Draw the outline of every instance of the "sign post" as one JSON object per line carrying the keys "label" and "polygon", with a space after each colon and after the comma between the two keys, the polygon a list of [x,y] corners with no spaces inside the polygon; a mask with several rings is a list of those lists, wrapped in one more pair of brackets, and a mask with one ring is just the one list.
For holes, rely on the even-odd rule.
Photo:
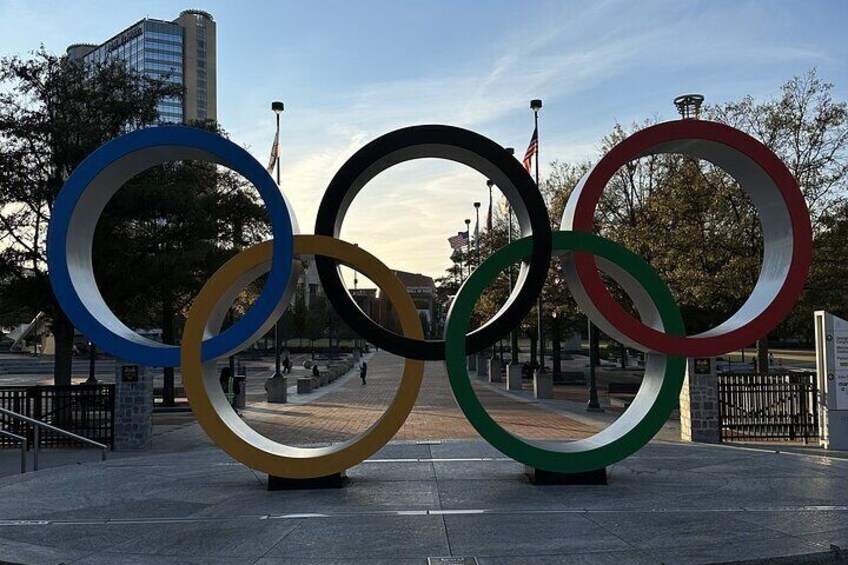
{"label": "sign post", "polygon": [[848,450],[848,321],[823,311],[818,311],[814,313],[815,321],[816,357],[820,409],[820,444],[827,449]]}

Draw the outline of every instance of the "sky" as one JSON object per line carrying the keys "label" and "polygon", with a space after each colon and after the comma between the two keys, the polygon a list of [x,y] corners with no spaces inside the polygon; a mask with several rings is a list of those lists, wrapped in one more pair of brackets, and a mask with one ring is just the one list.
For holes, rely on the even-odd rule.
{"label": "sky", "polygon": [[[676,119],[673,97],[690,91],[705,94],[708,103],[720,103],[749,94],[759,99],[775,96],[783,82],[814,67],[843,100],[848,86],[848,2],[840,1],[573,1],[392,0],[334,1],[195,1],[190,5],[167,1],[0,0],[0,55],[27,53],[43,43],[48,50],[61,54],[70,43],[101,42],[144,17],[172,20],[189,7],[211,12],[218,31],[218,119],[233,141],[246,147],[262,164],[267,162],[274,131],[271,100],[285,101],[282,123],[282,189],[294,206],[301,233],[312,233],[319,201],[334,172],[359,148],[384,133],[413,124],[442,123],[471,129],[523,155],[534,125],[529,99],[540,98],[545,103],[540,113],[540,150],[543,178],[549,162],[596,159],[600,139],[618,122],[626,124],[651,118]],[[340,235],[376,255],[391,268],[440,276],[450,264],[447,237],[464,229],[464,218],[475,220],[473,201],[489,202],[484,176],[461,165],[445,161],[425,160],[403,163],[379,175],[360,192],[350,209]]]}

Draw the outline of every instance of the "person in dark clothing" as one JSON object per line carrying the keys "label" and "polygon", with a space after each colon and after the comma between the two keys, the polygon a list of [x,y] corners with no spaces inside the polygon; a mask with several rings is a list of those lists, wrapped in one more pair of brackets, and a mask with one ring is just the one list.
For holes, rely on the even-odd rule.
{"label": "person in dark clothing", "polygon": [[230,388],[231,371],[229,367],[223,367],[220,372],[219,381],[225,394],[230,393],[229,386]]}
{"label": "person in dark clothing", "polygon": [[317,363],[316,365],[315,363],[312,368],[312,376],[316,378],[320,378],[320,374]]}
{"label": "person in dark clothing", "polygon": [[282,363],[283,367],[283,372],[282,370],[282,374],[291,373],[291,362],[287,353],[284,358]]}
{"label": "person in dark clothing", "polygon": [[366,385],[367,365],[367,363],[363,361],[360,367],[360,377],[362,381],[362,385]]}

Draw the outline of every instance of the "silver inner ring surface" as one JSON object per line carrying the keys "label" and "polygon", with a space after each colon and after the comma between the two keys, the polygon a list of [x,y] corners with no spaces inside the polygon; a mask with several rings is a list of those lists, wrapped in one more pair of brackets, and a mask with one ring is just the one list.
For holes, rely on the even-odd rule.
{"label": "silver inner ring surface", "polygon": [[[705,140],[694,139],[672,141],[655,146],[634,158],[665,153],[676,153],[709,161],[724,170],[737,182],[754,204],[763,231],[764,249],[761,269],[755,287],[745,303],[730,317],[718,326],[705,332],[689,336],[697,339],[717,336],[738,330],[763,313],[774,300],[787,279],[794,252],[792,226],[788,208],[774,180],[753,160],[734,148],[724,144]],[[589,299],[582,282],[576,275],[573,261],[567,259],[564,270],[570,289],[579,305],[608,336],[633,348],[644,350],[644,346],[635,342],[605,320],[603,316]],[[593,168],[582,178],[569,198],[562,217],[562,230],[573,230],[576,205]]]}
{"label": "silver inner ring surface", "polygon": [[[656,401],[664,383],[667,361],[666,355],[646,351],[644,376],[638,392],[630,406],[609,426],[590,437],[571,441],[552,443],[533,440],[533,444],[542,449],[552,450],[565,453],[577,453],[590,451],[610,444],[620,440],[642,422]],[[601,257],[595,257],[600,270],[614,279],[621,287],[631,300],[643,323],[659,331],[664,331],[664,325],[655,304],[643,286],[629,273],[614,263]],[[562,256],[565,264],[572,256],[571,252],[554,251],[554,255]],[[590,315],[594,324],[596,318]]]}
{"label": "silver inner ring surface", "polygon": [[[230,168],[229,163],[212,153],[200,149],[178,145],[161,145],[137,150],[115,161],[101,171],[82,193],[73,210],[68,226],[66,245],[67,266],[71,282],[82,303],[98,321],[110,331],[122,338],[140,345],[165,349],[174,347],[141,336],[118,319],[105,302],[95,280],[92,262],[92,247],[96,225],[107,203],[122,186],[135,175],[154,166],[181,160],[194,160],[214,163]],[[290,299],[283,296],[272,316],[249,337],[247,341],[257,339],[269,331],[284,310]],[[297,222],[290,204],[283,194],[283,200],[288,209],[294,233],[297,233]],[[297,278],[292,275],[288,284],[286,294],[293,292]],[[228,355],[231,351],[223,354],[218,358]]]}

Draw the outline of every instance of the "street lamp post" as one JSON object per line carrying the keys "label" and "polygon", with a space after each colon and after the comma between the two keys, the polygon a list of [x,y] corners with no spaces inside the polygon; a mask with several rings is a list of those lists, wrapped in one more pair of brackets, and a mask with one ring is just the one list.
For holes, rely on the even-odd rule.
{"label": "street lamp post", "polygon": [[89,341],[89,374],[88,378],[85,382],[85,384],[98,384],[98,381],[96,377],[96,347],[93,342]]}
{"label": "street lamp post", "polygon": [[587,405],[587,411],[594,412],[603,412],[598,399],[596,376],[596,367],[597,359],[596,357],[598,336],[596,327],[592,324],[591,320],[588,320],[589,365],[589,399]]}
{"label": "street lamp post", "polygon": [[[537,305],[537,322],[539,350],[539,372],[544,374],[545,370],[544,366],[545,350],[544,334],[543,325],[543,302],[542,293],[540,292]],[[542,106],[542,99],[534,99],[530,101],[530,107],[534,115],[534,130],[536,134],[535,176],[535,181],[538,188],[540,179],[539,172],[539,164],[540,158],[538,128],[538,113]]]}
{"label": "street lamp post", "polygon": [[[493,223],[492,218],[492,190],[494,186],[494,182],[490,179],[487,179],[486,183],[489,191],[489,201],[490,203],[489,214],[487,222],[487,230],[491,232],[489,223]],[[499,357],[502,362],[504,353],[503,344],[503,339],[501,338],[498,344],[498,354],[496,355],[494,346],[492,349],[491,358],[494,359]],[[490,244],[490,254],[494,252],[494,241],[493,234],[489,232]]]}
{"label": "street lamp post", "polygon": [[[280,116],[284,109],[284,104],[280,101],[272,101],[271,110],[275,113],[276,121],[276,181],[279,187],[281,183],[280,156],[279,146],[280,124]],[[281,335],[280,320],[275,321],[274,330],[274,343],[275,365],[275,371],[272,378],[283,378],[281,371]]]}
{"label": "street lamp post", "polygon": [[[513,329],[510,334],[510,344],[511,354],[510,365],[519,365],[518,352],[518,333]],[[511,243],[513,238],[512,219],[512,208],[511,203],[507,199],[508,209],[507,219],[508,227],[508,243]],[[511,295],[513,288],[513,267],[511,264],[508,270],[508,278],[509,292]],[[511,148],[506,148],[507,153],[514,156],[515,149],[510,147]]]}

